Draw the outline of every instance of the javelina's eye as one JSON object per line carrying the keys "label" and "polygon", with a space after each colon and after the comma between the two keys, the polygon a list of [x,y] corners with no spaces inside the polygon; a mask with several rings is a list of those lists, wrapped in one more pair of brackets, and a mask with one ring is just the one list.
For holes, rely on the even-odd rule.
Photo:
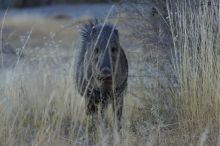
{"label": "javelina's eye", "polygon": [[95,54],[98,54],[99,53],[99,49],[97,48],[95,48],[94,51]]}
{"label": "javelina's eye", "polygon": [[112,54],[113,53],[117,52],[117,48],[113,47],[111,49]]}

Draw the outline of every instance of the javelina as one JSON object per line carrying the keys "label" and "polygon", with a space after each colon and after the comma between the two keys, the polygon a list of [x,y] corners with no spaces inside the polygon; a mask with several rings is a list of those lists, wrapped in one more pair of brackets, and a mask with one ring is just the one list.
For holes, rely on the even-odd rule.
{"label": "javelina", "polygon": [[123,94],[125,91],[127,86],[128,72],[128,64],[126,56],[119,42],[119,34],[117,29],[113,25],[109,24],[101,24],[96,20],[92,20],[82,28],[81,32],[81,36],[82,40],[77,62],[76,69],[76,86],[78,91],[85,99],[86,107],[86,111],[87,115],[95,116],[98,112],[98,106],[100,106],[101,112],[102,117],[104,117],[106,109],[109,103],[112,103],[113,110],[117,123],[118,128],[121,128],[121,120],[123,105]]}

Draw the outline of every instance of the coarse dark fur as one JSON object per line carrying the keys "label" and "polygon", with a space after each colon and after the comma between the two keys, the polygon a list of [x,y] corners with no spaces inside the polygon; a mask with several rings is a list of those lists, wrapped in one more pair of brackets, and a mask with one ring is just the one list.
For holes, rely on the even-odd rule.
{"label": "coarse dark fur", "polygon": [[128,71],[128,64],[126,56],[124,51],[121,46],[119,42],[119,34],[117,29],[113,25],[109,24],[101,24],[96,20],[92,20],[82,28],[81,33],[81,47],[79,52],[77,61],[76,66],[76,87],[81,96],[85,97],[86,109],[86,114],[94,116],[98,111],[98,106],[100,106],[101,112],[102,117],[104,117],[106,108],[111,102],[113,110],[117,123],[118,128],[121,128],[121,121],[123,106],[124,99],[123,98],[124,93],[127,87]]}

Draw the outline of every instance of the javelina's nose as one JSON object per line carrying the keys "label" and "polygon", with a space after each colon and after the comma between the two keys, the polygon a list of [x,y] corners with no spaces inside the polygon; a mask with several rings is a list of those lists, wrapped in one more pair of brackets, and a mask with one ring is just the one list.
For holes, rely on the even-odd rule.
{"label": "javelina's nose", "polygon": [[109,67],[105,67],[101,69],[101,75],[103,76],[107,76],[105,77],[111,76],[111,69]]}
{"label": "javelina's nose", "polygon": [[100,80],[111,80],[112,78],[111,73],[111,69],[107,67],[104,68],[103,67],[98,76],[99,81]]}

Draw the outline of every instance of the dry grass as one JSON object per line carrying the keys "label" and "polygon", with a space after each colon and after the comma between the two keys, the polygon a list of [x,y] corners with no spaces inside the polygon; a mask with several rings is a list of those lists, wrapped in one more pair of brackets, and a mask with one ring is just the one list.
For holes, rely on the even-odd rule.
{"label": "dry grass", "polygon": [[[151,50],[151,55],[158,56],[155,57],[158,61],[155,66],[150,63],[152,61],[148,55],[144,54],[134,46],[125,49],[129,58],[130,74],[135,74],[136,78],[130,76],[128,92],[125,98],[124,121],[121,138],[113,127],[103,128],[101,124],[99,128],[99,134],[96,145],[141,145],[170,145],[218,145],[220,123],[219,110],[220,80],[219,48],[220,44],[219,31],[219,25],[220,11],[218,7],[199,6],[196,12],[188,7],[183,7],[181,2],[176,9],[175,17],[170,11],[169,16],[171,20],[172,32],[172,36],[174,43],[174,48],[170,54],[172,54],[172,66],[177,79],[177,87],[171,83],[163,75],[163,80],[157,78],[163,73],[159,72],[163,62],[158,54],[158,46]],[[77,31],[77,27],[62,27],[73,23],[67,20],[61,21],[50,20],[25,18],[6,19],[4,24],[3,35],[5,41],[16,48],[23,48],[25,57],[18,62],[15,68],[1,69],[0,76],[1,81],[0,86],[0,145],[14,146],[15,145],[37,145],[41,146],[78,145],[91,145],[87,131],[88,121],[84,109],[84,99],[80,97],[75,90],[73,80],[74,68],[74,52],[79,45],[79,35]],[[121,36],[121,40],[128,40],[132,38],[126,36],[130,33],[127,29],[122,29]],[[113,120],[111,110],[108,111],[108,118],[111,124]],[[125,41],[121,46],[129,46]],[[74,23],[81,24],[81,20],[78,20]],[[133,50],[141,52],[132,53]],[[25,43],[28,38],[28,42],[25,46]],[[163,85],[171,84],[168,87]],[[216,5],[220,4],[218,0]]]}
{"label": "dry grass", "polygon": [[178,94],[175,98],[176,108],[178,113],[179,127],[182,132],[189,134],[199,134],[205,131],[207,139],[204,140],[204,144],[207,140],[214,141],[218,138],[220,125],[219,120],[219,99],[220,79],[219,48],[220,44],[219,31],[219,1],[213,1],[212,6],[204,5],[197,5],[196,9],[189,8],[189,3],[182,3],[182,6],[178,6],[175,14],[170,13],[170,18],[174,18],[178,20],[178,22],[171,21],[171,23],[174,41],[174,52],[173,50],[175,69],[179,84]]}

